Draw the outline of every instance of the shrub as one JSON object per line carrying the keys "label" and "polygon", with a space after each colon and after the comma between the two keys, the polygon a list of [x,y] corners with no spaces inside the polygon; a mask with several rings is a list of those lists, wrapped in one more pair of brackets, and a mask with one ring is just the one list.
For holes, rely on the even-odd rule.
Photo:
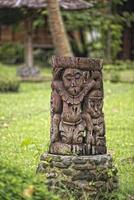
{"label": "shrub", "polygon": [[42,67],[46,66],[51,67],[51,62],[50,61],[53,54],[54,56],[54,50],[52,49],[36,49],[34,52],[34,56],[35,64],[37,64],[37,66],[40,65]]}
{"label": "shrub", "polygon": [[120,81],[120,77],[118,72],[112,71],[110,78],[110,81],[115,83]]}
{"label": "shrub", "polygon": [[134,62],[129,60],[124,61],[120,60],[121,61],[117,60],[115,64],[108,64],[104,65],[104,70],[111,71],[111,70],[120,71],[130,70],[134,70]]}
{"label": "shrub", "polygon": [[0,92],[11,92],[9,91],[13,92],[17,92],[18,91],[20,86],[20,82],[19,79],[15,78],[10,78],[10,79],[6,77],[0,77]]}
{"label": "shrub", "polygon": [[24,49],[22,45],[21,44],[17,44],[7,43],[0,46],[0,58],[1,62],[3,62],[5,64],[11,64],[22,63],[23,61],[23,56],[24,52],[23,54]]}
{"label": "shrub", "polygon": [[36,176],[33,177],[31,174],[26,174],[22,171],[19,171],[17,168],[9,166],[6,164],[2,163],[0,166],[0,199],[3,200],[9,200],[13,199],[20,200],[24,200],[28,199],[33,200],[59,200],[59,198],[52,193],[48,191],[44,184],[43,177],[34,175]]}

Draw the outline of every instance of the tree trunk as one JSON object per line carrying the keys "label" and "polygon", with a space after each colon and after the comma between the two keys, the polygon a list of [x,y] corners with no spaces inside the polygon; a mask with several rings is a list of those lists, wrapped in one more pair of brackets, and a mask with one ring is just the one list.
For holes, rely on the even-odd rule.
{"label": "tree trunk", "polygon": [[[107,44],[106,45],[107,49],[106,47],[107,51],[107,55],[106,53],[107,57],[107,60],[110,64],[112,61],[112,51],[111,47],[112,41],[111,31],[110,26],[107,33]],[[108,11],[108,15],[111,15],[112,13],[111,9],[112,5],[112,1],[110,0],[109,0]]]}
{"label": "tree trunk", "polygon": [[25,63],[26,67],[33,67],[34,63],[33,58],[33,51],[32,36],[32,20],[30,19],[29,18],[26,22],[26,27],[25,25],[26,30],[25,43],[25,48],[24,46],[25,50],[24,49],[25,53],[24,58],[25,59]]}
{"label": "tree trunk", "polygon": [[51,32],[53,40],[53,44],[54,44],[56,50],[56,54],[58,55],[65,56],[72,56],[72,52],[70,46],[67,36],[64,26],[62,18],[60,11],[59,4],[58,0],[47,0],[47,2],[48,6],[47,6],[49,14],[49,20]]}

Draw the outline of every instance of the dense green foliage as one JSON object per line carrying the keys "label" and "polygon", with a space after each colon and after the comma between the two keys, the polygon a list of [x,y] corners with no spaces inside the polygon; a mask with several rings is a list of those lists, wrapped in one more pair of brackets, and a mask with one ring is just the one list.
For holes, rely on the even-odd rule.
{"label": "dense green foliage", "polygon": [[[82,41],[81,48],[77,45],[74,50],[75,52],[79,51],[76,49],[79,49],[80,53],[80,55],[84,55],[94,57],[103,57],[107,63],[108,62],[115,61],[119,52],[120,52],[121,48],[123,29],[125,29],[125,27],[129,27],[133,26],[134,20],[134,13],[130,13],[127,11],[121,11],[121,7],[120,6],[124,4],[128,0],[113,0],[109,1],[92,1],[93,3],[93,7],[88,10],[79,12],[80,11],[72,12],[63,12],[63,15],[66,27],[68,31],[80,31],[84,38],[84,44],[83,42],[83,38]],[[90,39],[87,40],[87,34]]]}
{"label": "dense green foliage", "polygon": [[6,43],[0,46],[0,61],[6,64],[10,64],[21,63],[23,62],[23,58],[24,52],[23,45],[19,44]]}
{"label": "dense green foliage", "polygon": [[118,59],[114,65],[112,64],[108,64],[104,65],[104,70],[110,70],[121,71],[130,70],[134,70],[134,62],[133,62],[129,60],[124,61],[120,60],[120,62]]}
{"label": "dense green foliage", "polygon": [[31,174],[22,173],[24,172],[20,170],[15,167],[13,167],[9,166],[9,163],[1,163],[0,168],[0,181],[1,179],[0,188],[0,200],[9,200],[13,199],[20,200],[30,199],[35,200],[58,200],[58,197],[55,196],[47,190],[44,184],[43,177],[36,176],[36,174],[34,178]]}
{"label": "dense green foliage", "polygon": [[12,66],[8,67],[10,66],[7,67],[6,65],[0,64],[0,92],[18,92],[20,88],[20,81],[16,76],[16,69],[14,66],[10,67]]}
{"label": "dense green foliage", "polygon": [[104,65],[104,80],[108,80],[112,82],[127,82],[134,83],[134,62],[126,61],[127,62],[120,61],[116,61],[116,64],[114,65],[110,64]]}
{"label": "dense green foliage", "polygon": [[[37,188],[38,195],[33,196],[33,199],[41,199],[42,195],[45,195],[46,199],[50,197],[45,188],[43,190],[43,185],[37,179],[35,182],[35,173],[39,160],[40,154],[48,150],[50,127],[50,82],[43,83],[22,83],[21,88],[19,93],[12,93],[0,94],[0,129],[1,127],[0,136],[0,150],[1,154],[0,159],[1,167],[0,178],[2,181],[0,187],[4,194],[6,200],[10,198],[6,198],[14,191],[13,195],[23,195],[25,189],[32,191]],[[108,148],[108,152],[112,154],[115,163],[119,171],[120,188],[118,194],[119,200],[125,200],[132,197],[134,191],[133,188],[134,182],[133,139],[134,141],[133,131],[134,127],[133,123],[134,109],[133,111],[134,103],[134,85],[130,84],[121,84],[123,83],[112,84],[108,82],[104,84],[105,92],[104,113],[105,111],[107,144]],[[9,71],[15,69],[9,68]],[[13,196],[9,199],[15,199]],[[18,196],[15,198],[19,200]],[[49,71],[45,71],[49,74]]]}
{"label": "dense green foliage", "polygon": [[14,78],[0,77],[0,92],[18,92],[20,85],[20,83],[19,79],[16,78],[12,79]]}

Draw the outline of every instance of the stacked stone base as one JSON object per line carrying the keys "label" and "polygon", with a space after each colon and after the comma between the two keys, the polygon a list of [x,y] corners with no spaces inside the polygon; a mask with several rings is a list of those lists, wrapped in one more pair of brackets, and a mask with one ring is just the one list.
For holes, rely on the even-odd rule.
{"label": "stacked stone base", "polygon": [[103,196],[106,196],[106,192],[108,194],[112,192],[113,190],[117,189],[118,185],[117,170],[113,165],[111,156],[106,154],[105,155],[83,156],[65,156],[61,155],[47,154],[46,153],[41,156],[41,161],[38,167],[37,171],[40,172],[44,173],[46,182],[51,190],[51,188],[63,187],[63,186],[70,190],[74,192],[76,196],[76,199],[83,199],[83,195],[87,197],[87,198],[98,199],[104,199]]}

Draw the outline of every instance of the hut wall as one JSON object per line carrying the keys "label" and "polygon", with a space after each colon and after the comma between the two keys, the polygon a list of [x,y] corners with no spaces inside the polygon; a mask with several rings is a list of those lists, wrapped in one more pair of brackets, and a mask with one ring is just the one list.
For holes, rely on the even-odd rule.
{"label": "hut wall", "polygon": [[[3,44],[8,42],[13,43],[22,43],[23,45],[25,38],[25,32],[24,23],[21,23],[19,27],[15,30],[14,29],[12,26],[1,26],[0,29],[0,44]],[[52,48],[53,46],[51,35],[47,27],[42,27],[35,29],[33,32],[33,46],[36,47],[48,48]]]}

